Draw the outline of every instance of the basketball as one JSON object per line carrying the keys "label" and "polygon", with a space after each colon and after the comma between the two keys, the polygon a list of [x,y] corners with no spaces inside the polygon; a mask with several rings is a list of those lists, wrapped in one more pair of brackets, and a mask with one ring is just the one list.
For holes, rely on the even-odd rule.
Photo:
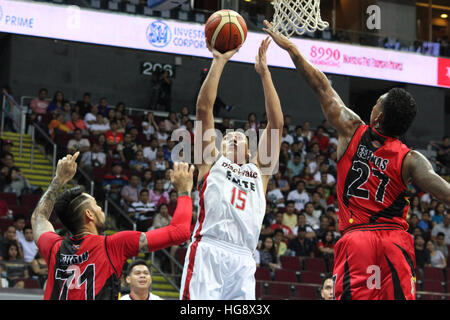
{"label": "basketball", "polygon": [[245,42],[247,35],[247,26],[245,21],[240,14],[232,10],[220,10],[211,15],[207,21],[205,27],[205,35],[211,46],[220,52],[223,53],[234,49]]}

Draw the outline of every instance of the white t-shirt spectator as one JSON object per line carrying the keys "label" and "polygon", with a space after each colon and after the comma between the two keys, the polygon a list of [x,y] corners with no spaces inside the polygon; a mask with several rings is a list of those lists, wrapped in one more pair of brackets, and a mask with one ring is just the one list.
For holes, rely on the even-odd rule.
{"label": "white t-shirt spectator", "polygon": [[108,123],[101,124],[95,123],[88,127],[91,132],[105,132],[111,129]]}
{"label": "white t-shirt spectator", "polygon": [[90,112],[86,114],[84,118],[84,122],[85,122],[88,129],[90,129],[91,124],[88,122],[96,121],[96,116]]}
{"label": "white t-shirt spectator", "polygon": [[289,134],[285,135],[287,136],[281,138],[281,143],[286,142],[290,144],[288,145],[292,145],[294,142],[294,138]]}
{"label": "white t-shirt spectator", "polygon": [[277,207],[285,207],[285,204],[283,203],[277,203],[277,200],[278,201],[281,199],[285,198],[284,197],[280,189],[277,188],[272,190],[267,193],[267,199],[268,199],[274,203],[276,203],[278,204],[277,205]]}
{"label": "white t-shirt spectator", "polygon": [[152,125],[145,121],[141,123],[143,130],[144,131],[142,131],[144,135],[146,135],[147,140],[150,140],[151,134],[152,136],[155,132],[155,128]]}
{"label": "white t-shirt spectator", "polygon": [[[307,233],[314,232],[313,228],[311,226],[307,225],[305,225],[305,228]],[[296,236],[298,235],[298,230],[299,226],[295,226],[292,230],[293,234]]]}
{"label": "white t-shirt spectator", "polygon": [[299,211],[303,210],[306,203],[310,201],[310,198],[308,194],[304,191],[301,193],[298,192],[298,190],[291,190],[293,191],[289,192],[287,199],[287,201],[294,201],[295,203],[295,208]]}
{"label": "white t-shirt spectator", "polygon": [[81,164],[84,166],[93,166],[94,161],[98,161],[100,164],[102,166],[106,164],[106,154],[102,152],[96,152],[88,151],[84,153],[81,158]]}
{"label": "white t-shirt spectator", "polygon": [[24,261],[28,263],[31,263],[34,259],[38,251],[38,248],[33,240],[32,241],[28,241],[25,239],[20,239],[19,241],[22,247],[24,256]]}
{"label": "white t-shirt spectator", "polygon": [[[149,297],[148,300],[163,300],[163,299],[156,295],[152,293],[149,293]],[[131,295],[127,294],[123,296],[119,299],[122,300],[134,300],[129,296]]]}
{"label": "white t-shirt spectator", "polygon": [[431,262],[431,266],[435,268],[443,268],[443,264],[442,261],[446,259],[445,258],[442,252],[437,250],[435,251],[435,255],[430,257]]}
{"label": "white t-shirt spectator", "polygon": [[440,232],[444,233],[445,237],[445,241],[446,245],[450,245],[450,225],[447,227],[445,227],[443,223],[441,223],[436,225],[435,225],[432,230],[431,233],[432,236],[436,237],[439,232]]}
{"label": "white t-shirt spectator", "polygon": [[79,150],[86,147],[90,147],[90,143],[88,139],[84,138],[83,138],[78,141],[74,139],[69,140],[67,147],[68,151],[69,150],[75,149],[73,150]]}
{"label": "white t-shirt spectator", "polygon": [[143,155],[148,161],[152,161],[152,160],[156,159],[157,149],[156,147],[153,151],[152,148],[150,146],[143,148]]}
{"label": "white t-shirt spectator", "polygon": [[[327,173],[327,184],[335,183],[336,181],[332,174]],[[315,181],[320,182],[321,182],[321,172],[319,171],[313,176],[315,177],[313,177]]]}
{"label": "white t-shirt spectator", "polygon": [[305,212],[304,215],[306,219],[306,223],[310,225],[313,229],[316,229],[320,227],[320,221],[321,211],[319,210],[314,210],[314,211],[311,216],[309,215]]}

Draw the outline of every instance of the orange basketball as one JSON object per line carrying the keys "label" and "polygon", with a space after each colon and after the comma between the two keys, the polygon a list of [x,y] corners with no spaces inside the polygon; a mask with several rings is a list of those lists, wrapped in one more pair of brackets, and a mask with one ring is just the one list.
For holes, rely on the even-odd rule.
{"label": "orange basketball", "polygon": [[240,14],[232,10],[220,10],[211,15],[207,21],[205,27],[205,35],[208,41],[215,49],[222,53],[232,50],[245,42],[247,35],[247,26],[245,21]]}

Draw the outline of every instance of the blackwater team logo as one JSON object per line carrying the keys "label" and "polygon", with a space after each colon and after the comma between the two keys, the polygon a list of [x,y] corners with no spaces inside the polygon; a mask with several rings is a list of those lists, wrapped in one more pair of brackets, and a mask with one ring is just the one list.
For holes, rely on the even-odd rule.
{"label": "blackwater team logo", "polygon": [[161,48],[167,46],[170,42],[172,37],[172,33],[169,27],[165,22],[161,21],[155,21],[150,24],[147,29],[146,34],[147,39],[151,45]]}

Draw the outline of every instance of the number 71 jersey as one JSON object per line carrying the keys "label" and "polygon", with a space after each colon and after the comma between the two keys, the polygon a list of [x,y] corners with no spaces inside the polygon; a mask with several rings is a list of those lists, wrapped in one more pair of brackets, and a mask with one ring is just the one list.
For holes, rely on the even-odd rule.
{"label": "number 71 jersey", "polygon": [[266,208],[266,199],[260,170],[255,164],[250,163],[240,166],[232,162],[222,155],[218,159],[199,183],[199,214],[194,233],[194,238],[205,236],[249,249],[253,252],[257,245]]}
{"label": "number 71 jersey", "polygon": [[383,136],[374,129],[366,125],[362,125],[356,131],[346,151],[338,163],[337,191],[339,204],[339,226],[342,234],[353,229],[379,230],[384,229],[400,229],[405,230],[409,227],[406,218],[409,207],[409,202],[407,198],[407,189],[402,178],[402,168],[403,162],[410,149],[399,140],[394,138]]}

